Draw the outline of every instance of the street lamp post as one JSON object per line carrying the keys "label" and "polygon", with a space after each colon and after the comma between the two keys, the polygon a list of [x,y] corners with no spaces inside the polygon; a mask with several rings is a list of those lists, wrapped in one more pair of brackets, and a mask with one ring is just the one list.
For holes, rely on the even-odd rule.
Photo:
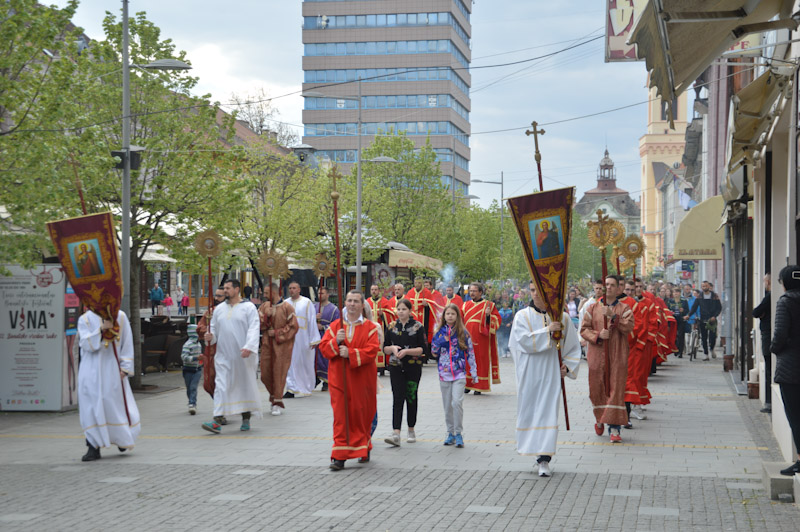
{"label": "street lamp post", "polygon": [[500,181],[495,181],[475,179],[472,180],[473,183],[482,183],[500,185],[501,189],[500,198],[500,205],[501,209],[500,214],[501,227],[500,244],[500,268],[501,276],[502,278],[503,266],[503,241],[504,219],[504,181],[503,172],[501,171]]}
{"label": "street lamp post", "polygon": [[[362,93],[361,80],[359,77],[358,84],[358,97],[338,96],[334,97],[338,100],[356,101],[358,110],[357,121],[357,135],[358,139],[357,156],[357,187],[356,212],[356,289],[360,290],[362,281],[362,169],[361,165],[362,145]],[[320,98],[332,97],[316,91],[302,92],[301,96],[305,98],[310,97],[322,97]],[[381,156],[370,160],[367,162],[399,162],[390,157]]]}
{"label": "street lamp post", "polygon": [[[121,305],[123,311],[130,317],[130,293],[131,289],[130,276],[131,263],[130,258],[130,237],[131,163],[130,84],[129,39],[129,25],[128,8],[129,0],[122,0],[122,31],[122,78],[123,88],[122,117],[122,149],[123,153],[122,204],[121,253],[121,266],[123,281],[123,296]],[[145,65],[132,65],[139,68],[161,70],[189,70],[191,66],[181,61],[172,59],[160,59]]]}

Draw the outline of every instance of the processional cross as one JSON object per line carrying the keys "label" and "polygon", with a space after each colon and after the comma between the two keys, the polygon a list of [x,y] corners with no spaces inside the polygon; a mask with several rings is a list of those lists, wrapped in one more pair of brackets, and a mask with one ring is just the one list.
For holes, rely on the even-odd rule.
{"label": "processional cross", "polygon": [[535,160],[537,165],[539,180],[539,192],[543,191],[543,182],[541,166],[541,155],[539,150],[538,139],[538,135],[544,135],[546,131],[542,129],[538,129],[538,122],[534,121],[533,120],[532,124],[532,130],[526,130],[525,132],[526,136],[534,135],[535,147]]}

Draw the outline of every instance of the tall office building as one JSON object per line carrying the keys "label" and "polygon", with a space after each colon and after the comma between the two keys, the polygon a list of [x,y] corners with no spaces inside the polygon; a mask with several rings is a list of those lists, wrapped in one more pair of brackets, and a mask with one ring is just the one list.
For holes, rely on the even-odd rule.
{"label": "tall office building", "polygon": [[303,60],[304,82],[302,91],[318,93],[325,96],[306,97],[303,114],[304,132],[303,141],[334,161],[346,172],[355,165],[357,154],[357,96],[360,84],[362,112],[362,147],[368,146],[379,131],[405,131],[418,147],[424,145],[428,134],[440,161],[443,183],[449,187],[455,178],[456,192],[467,195],[470,178],[469,170],[470,102],[470,0],[305,0],[302,7],[304,55]]}

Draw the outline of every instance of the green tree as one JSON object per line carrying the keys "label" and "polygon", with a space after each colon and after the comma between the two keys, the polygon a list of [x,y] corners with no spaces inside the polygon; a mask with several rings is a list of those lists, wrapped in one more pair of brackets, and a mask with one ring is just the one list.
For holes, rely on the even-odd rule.
{"label": "green tree", "polygon": [[593,280],[600,277],[602,272],[599,251],[590,244],[588,237],[588,228],[586,224],[577,213],[573,209],[572,216],[572,226],[570,244],[568,272],[568,279],[570,283],[576,283],[580,280],[589,277]]}
{"label": "green tree", "polygon": [[[139,292],[142,257],[156,243],[181,253],[190,248],[195,233],[208,227],[223,228],[235,219],[231,215],[241,202],[241,183],[237,178],[237,154],[229,152],[233,119],[225,116],[205,97],[197,98],[190,95],[198,79],[174,71],[148,74],[131,72],[132,144],[144,147],[140,168],[131,173],[131,319],[136,357],[135,385],[139,385],[141,362],[139,339]],[[31,111],[48,129],[21,128],[5,137],[13,137],[15,155],[24,145],[44,146],[47,150],[26,154],[24,172],[0,174],[8,216],[6,223],[31,236],[25,246],[12,248],[11,262],[33,262],[41,249],[50,247],[45,234],[45,221],[81,214],[78,189],[82,190],[88,213],[109,210],[118,214],[121,202],[120,175],[109,152],[122,146],[119,114],[122,98],[121,67],[121,22],[108,12],[103,22],[105,40],[91,42],[87,52],[73,46],[64,49],[58,63],[73,65],[70,75],[61,80],[66,88],[56,111],[51,111],[48,98],[37,100]],[[142,12],[130,20],[131,64],[144,64],[162,58],[187,59],[169,39],[164,39]]]}

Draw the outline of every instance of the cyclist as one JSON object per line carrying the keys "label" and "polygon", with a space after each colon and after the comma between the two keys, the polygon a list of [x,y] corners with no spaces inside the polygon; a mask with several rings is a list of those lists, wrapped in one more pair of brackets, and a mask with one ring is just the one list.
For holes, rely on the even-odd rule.
{"label": "cyclist", "polygon": [[699,316],[696,321],[700,331],[705,360],[709,360],[709,342],[711,345],[712,357],[716,359],[716,355],[713,351],[716,337],[717,318],[721,312],[721,302],[719,296],[711,290],[711,284],[706,280],[701,284],[702,292],[696,296],[695,300],[690,308],[689,316],[693,316],[697,312],[699,312]]}

